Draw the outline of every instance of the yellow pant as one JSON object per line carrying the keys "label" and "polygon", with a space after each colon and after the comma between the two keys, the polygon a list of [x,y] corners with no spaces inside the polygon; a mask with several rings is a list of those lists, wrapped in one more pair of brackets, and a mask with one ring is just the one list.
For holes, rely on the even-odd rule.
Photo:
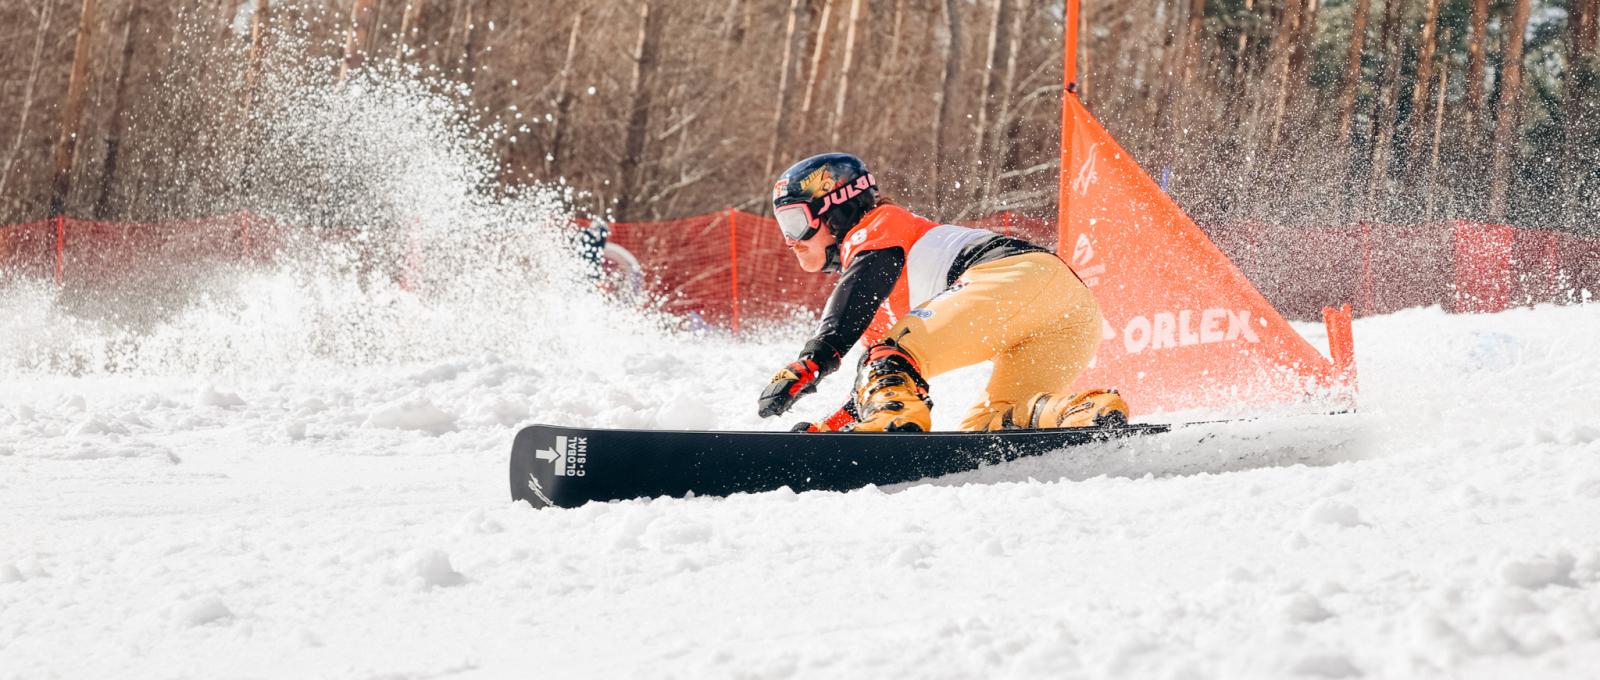
{"label": "yellow pant", "polygon": [[1027,253],[972,267],[961,277],[965,284],[937,296],[897,323],[888,334],[917,361],[923,377],[928,378],[987,360],[995,362],[984,399],[976,403],[962,420],[961,430],[981,429],[994,415],[1039,392],[1064,394],[1092,360],[1101,339],[1102,317],[1092,293],[1057,256],[1047,253]]}

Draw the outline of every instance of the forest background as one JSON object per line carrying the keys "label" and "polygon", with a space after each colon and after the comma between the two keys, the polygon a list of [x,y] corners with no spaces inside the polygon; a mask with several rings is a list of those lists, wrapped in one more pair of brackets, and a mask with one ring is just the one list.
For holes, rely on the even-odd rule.
{"label": "forest background", "polygon": [[[843,149],[867,158],[889,193],[921,212],[950,222],[1002,210],[1053,218],[1058,169],[1064,2],[1014,0],[6,0],[0,6],[0,225],[36,220],[54,213],[108,220],[165,220],[260,208],[268,188],[343,207],[327,219],[364,210],[362,191],[305,174],[292,178],[253,177],[252,159],[272,155],[274,140],[253,130],[253,111],[281,104],[261,82],[278,64],[318,64],[334,87],[361,78],[365,68],[404,72],[466,99],[500,166],[495,190],[537,182],[565,182],[581,212],[624,220],[663,219],[729,208],[762,211],[773,175],[801,156]],[[1600,234],[1600,59],[1596,52],[1600,0],[1082,0],[1078,94],[1144,167],[1201,223],[1256,221],[1293,226],[1465,219]]]}

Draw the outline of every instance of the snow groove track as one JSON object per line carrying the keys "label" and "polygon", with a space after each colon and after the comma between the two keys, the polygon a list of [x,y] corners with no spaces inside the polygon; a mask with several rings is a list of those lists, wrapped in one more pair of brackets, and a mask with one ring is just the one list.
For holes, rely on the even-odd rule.
{"label": "snow groove track", "polygon": [[[717,339],[559,328],[587,339],[555,353],[445,356],[434,362],[242,375],[5,375],[0,392],[0,678],[157,677],[523,677],[1586,678],[1600,668],[1600,418],[1596,415],[1600,305],[1452,317],[1430,308],[1357,321],[1363,413],[1206,427],[1087,446],[916,484],[841,493],[788,491],[537,510],[505,499],[505,453],[518,426],[537,420],[609,427],[758,429],[784,426],[754,418],[754,394],[790,344],[743,345]],[[980,368],[935,380],[938,425],[949,427],[986,376]],[[835,377],[800,409],[819,412],[837,404],[846,382]]]}

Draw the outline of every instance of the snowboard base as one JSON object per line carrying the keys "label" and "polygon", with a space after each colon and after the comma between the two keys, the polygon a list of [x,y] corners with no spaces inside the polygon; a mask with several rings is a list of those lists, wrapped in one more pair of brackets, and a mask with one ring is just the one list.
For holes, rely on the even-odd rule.
{"label": "snowboard base", "polygon": [[510,483],[513,500],[524,500],[537,507],[575,507],[588,502],[664,496],[712,495],[768,491],[787,486],[797,492],[816,490],[839,491],[927,479],[1097,441],[1167,432],[1168,424],[1135,424],[1111,427],[987,432],[851,433],[677,431],[584,428],[543,425],[526,426],[515,438],[510,463]]}

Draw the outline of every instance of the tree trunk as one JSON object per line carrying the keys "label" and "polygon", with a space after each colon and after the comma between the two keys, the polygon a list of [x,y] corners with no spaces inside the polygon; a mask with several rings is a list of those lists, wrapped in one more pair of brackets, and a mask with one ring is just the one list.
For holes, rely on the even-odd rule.
{"label": "tree trunk", "polygon": [[[986,62],[981,74],[980,95],[970,167],[981,177],[987,174],[986,169],[993,164],[991,144],[990,126],[996,119],[1002,93],[999,93],[1001,64],[1009,53],[1011,0],[994,0],[988,43]],[[972,188],[980,212],[987,212],[986,200],[989,193],[989,182],[980,180]]]}
{"label": "tree trunk", "polygon": [[367,32],[366,41],[362,46],[363,53],[370,55],[377,54],[381,36],[387,0],[377,0],[373,15],[373,28]]}
{"label": "tree trunk", "polygon": [[447,72],[455,64],[454,60],[459,54],[457,37],[462,24],[463,9],[470,4],[473,0],[454,0],[451,5],[450,17],[445,38],[443,42],[436,45],[439,49],[437,56],[436,66],[440,72]]}
{"label": "tree trunk", "polygon": [[[1161,137],[1166,129],[1165,121],[1170,117],[1173,103],[1171,99],[1173,74],[1179,70],[1182,56],[1181,31],[1162,26],[1165,35],[1161,49],[1160,65],[1157,77],[1152,78],[1148,87],[1154,96],[1147,95],[1148,99],[1146,108],[1147,124],[1141,129],[1150,131],[1145,140],[1153,142],[1158,154],[1162,150]],[[1177,23],[1176,10],[1172,10],[1173,21]],[[1165,160],[1158,160],[1157,165],[1165,165]],[[1175,4],[1187,0],[1170,0]],[[1163,7],[1169,0],[1161,0]]]}
{"label": "tree trunk", "polygon": [[457,78],[470,85],[475,78],[476,68],[476,59],[479,43],[482,39],[482,31],[479,26],[480,19],[487,14],[482,4],[486,4],[489,0],[468,0],[464,10],[461,30],[463,38],[459,56]]}
{"label": "tree trunk", "polygon": [[580,10],[575,14],[570,32],[565,56],[561,70],[558,75],[557,92],[555,103],[556,111],[549,151],[545,158],[546,177],[561,177],[561,163],[563,159],[565,141],[570,125],[569,114],[573,98],[570,83],[577,48],[582,27],[583,12]]}
{"label": "tree trunk", "polygon": [[1300,45],[1299,35],[1302,23],[1304,6],[1308,0],[1288,0],[1279,35],[1284,40],[1284,46],[1280,49],[1274,63],[1274,68],[1277,73],[1274,91],[1272,118],[1267,154],[1268,159],[1277,157],[1287,112],[1287,106],[1294,84],[1291,77],[1296,59],[1295,55]]}
{"label": "tree trunk", "polygon": [[216,25],[214,31],[219,45],[225,45],[232,30],[232,25],[236,17],[241,0],[219,0],[216,12]]}
{"label": "tree trunk", "polygon": [[1338,135],[1342,152],[1348,154],[1352,145],[1353,117],[1357,97],[1361,82],[1364,43],[1371,0],[1359,0],[1355,9],[1351,37],[1347,51],[1339,101],[1340,113]]}
{"label": "tree trunk", "polygon": [[1585,105],[1592,91],[1596,75],[1593,60],[1597,37],[1595,31],[1600,0],[1569,0],[1569,34],[1567,38],[1567,68],[1564,76],[1562,109],[1563,115],[1562,185],[1563,189],[1562,223],[1570,230],[1581,230],[1579,200],[1584,188],[1588,168],[1592,168],[1596,161],[1593,145],[1598,141],[1593,134],[1591,117],[1585,114]]}
{"label": "tree trunk", "polygon": [[71,189],[72,172],[77,148],[78,130],[84,105],[92,48],[97,0],[83,0],[76,40],[73,65],[68,85],[68,91],[59,140],[54,152],[54,172],[51,186],[49,215],[53,217],[63,214],[66,201]]}
{"label": "tree trunk", "polygon": [[1389,176],[1390,147],[1392,142],[1396,123],[1399,70],[1401,63],[1402,41],[1400,37],[1399,25],[1403,0],[1386,0],[1386,9],[1382,32],[1384,69],[1380,83],[1380,98],[1375,109],[1373,123],[1375,127],[1371,142],[1372,153],[1369,174],[1368,207],[1367,218],[1375,218],[1388,203],[1381,194],[1386,187]]}
{"label": "tree trunk", "polygon": [[16,136],[9,151],[4,166],[0,166],[0,198],[5,197],[12,168],[29,131],[29,120],[34,102],[34,95],[41,68],[45,38],[49,36],[54,2],[42,2],[39,8],[39,23],[34,35],[33,54],[27,80],[24,86]]}
{"label": "tree trunk", "polygon": [[1433,79],[1434,56],[1436,49],[1436,28],[1441,0],[1428,0],[1427,10],[1422,28],[1422,44],[1417,63],[1415,79],[1411,100],[1411,118],[1410,133],[1406,146],[1408,182],[1413,185],[1419,180],[1423,165],[1421,151],[1427,128],[1424,124],[1428,105],[1428,91]]}
{"label": "tree trunk", "polygon": [[266,39],[270,24],[270,11],[269,0],[256,0],[256,8],[252,15],[250,47],[248,51],[241,119],[248,121],[253,106],[255,93],[262,71],[267,46]]}
{"label": "tree trunk", "polygon": [[106,148],[100,179],[98,195],[95,205],[94,214],[97,219],[104,219],[108,211],[111,190],[116,174],[122,137],[126,131],[126,110],[130,81],[129,77],[137,44],[137,25],[142,17],[141,0],[132,0],[124,18],[123,46],[108,133],[105,140]]}
{"label": "tree trunk", "polygon": [[1470,22],[1471,32],[1468,42],[1469,58],[1467,81],[1467,95],[1468,105],[1465,113],[1464,128],[1468,136],[1465,150],[1467,154],[1472,155],[1478,150],[1478,143],[1482,136],[1478,127],[1484,119],[1485,103],[1484,86],[1488,15],[1489,11],[1488,0],[1473,0]]}
{"label": "tree trunk", "polygon": [[[1430,223],[1434,221],[1439,172],[1441,160],[1441,148],[1443,124],[1445,117],[1444,113],[1449,82],[1449,69],[1447,63],[1440,65],[1435,95],[1436,99],[1435,104],[1431,147],[1425,184],[1426,190],[1425,220]],[[1449,28],[1445,28],[1444,43],[1448,46],[1451,42],[1452,34]]]}
{"label": "tree trunk", "polygon": [[846,29],[844,54],[837,87],[833,112],[830,117],[829,130],[830,145],[837,148],[840,140],[840,129],[845,117],[847,96],[854,62],[854,53],[860,13],[861,0],[851,0],[850,9]]}
{"label": "tree trunk", "polygon": [[1188,100],[1193,70],[1193,62],[1198,58],[1200,35],[1203,24],[1206,0],[1188,0],[1188,14],[1174,48],[1180,62],[1175,65],[1176,74],[1168,72],[1166,92],[1162,97],[1166,103],[1163,107],[1165,113],[1159,122],[1160,140],[1158,144],[1155,165],[1164,171],[1172,165],[1178,156],[1178,131],[1184,129],[1188,116]]}
{"label": "tree trunk", "polygon": [[640,176],[648,127],[657,49],[663,20],[655,0],[641,0],[640,5],[640,32],[633,58],[634,63],[629,93],[629,115],[622,158],[619,164],[618,191],[614,216],[619,222],[634,219],[635,193],[640,190]]}
{"label": "tree trunk", "polygon": [[777,90],[773,129],[769,142],[769,150],[763,171],[763,181],[771,181],[778,157],[783,148],[780,142],[787,134],[788,103],[789,87],[797,66],[795,56],[800,44],[803,40],[800,29],[806,9],[804,0],[790,0],[788,21],[786,30],[784,55],[781,64]]}
{"label": "tree trunk", "polygon": [[1285,124],[1286,134],[1298,138],[1303,138],[1298,131],[1311,122],[1307,114],[1315,114],[1318,109],[1307,105],[1307,97],[1314,95],[1309,85],[1310,67],[1315,46],[1318,19],[1323,0],[1306,0],[1300,19],[1299,31],[1295,34],[1296,46],[1291,60],[1290,81],[1292,85],[1289,91]]}
{"label": "tree trunk", "polygon": [[1183,51],[1183,63],[1181,69],[1181,77],[1180,94],[1188,91],[1193,81],[1194,63],[1201,58],[1200,52],[1206,7],[1206,0],[1190,0],[1190,7],[1185,29],[1185,37]]}
{"label": "tree trunk", "polygon": [[1004,173],[1018,168],[1018,155],[1015,146],[1020,133],[1017,117],[1013,115],[1014,103],[1017,96],[1015,82],[1020,55],[1021,35],[1030,10],[1027,2],[1019,2],[1012,13],[1012,23],[1009,29],[1011,36],[1000,88],[1001,102],[993,126],[997,130],[1006,130],[1003,143],[991,145],[991,160],[995,156],[1001,156],[1004,160],[998,163],[990,162],[982,176],[984,185],[991,194],[990,201],[997,187],[1002,194],[1007,188],[999,179]]}
{"label": "tree trunk", "polygon": [[[1233,81],[1239,94],[1245,93],[1246,87],[1244,81],[1244,76],[1247,70],[1247,53],[1249,45],[1250,34],[1249,30],[1241,30],[1235,49],[1235,62],[1233,76]],[[1254,0],[1244,0],[1243,8],[1246,13],[1254,13]],[[1364,4],[1371,0],[1360,0]],[[1359,18],[1364,21],[1364,17]]]}
{"label": "tree trunk", "polygon": [[402,19],[398,37],[395,58],[396,62],[400,62],[410,55],[412,45],[416,44],[420,32],[419,25],[420,18],[427,0],[408,0],[402,13]]}
{"label": "tree trunk", "polygon": [[801,106],[800,135],[805,137],[812,117],[811,115],[816,89],[826,65],[827,55],[827,42],[830,29],[832,10],[836,0],[824,0],[820,16],[811,58],[811,62]]}
{"label": "tree trunk", "polygon": [[1505,221],[1508,209],[1509,185],[1515,173],[1520,144],[1520,135],[1517,127],[1522,99],[1522,63],[1524,44],[1524,36],[1530,13],[1530,0],[1515,0],[1502,71],[1502,82],[1497,110],[1495,133],[1493,140],[1493,160],[1489,204],[1489,218],[1498,224]]}
{"label": "tree trunk", "polygon": [[887,68],[883,71],[887,74],[895,71],[898,61],[902,40],[906,0],[896,0],[892,25],[892,30]]}
{"label": "tree trunk", "polygon": [[1299,83],[1304,83],[1308,75],[1312,55],[1314,50],[1316,33],[1320,10],[1323,0],[1306,0],[1301,19],[1301,30],[1298,36],[1298,43],[1292,67],[1295,81]]}
{"label": "tree trunk", "polygon": [[351,71],[359,68],[363,65],[366,55],[365,47],[368,35],[376,18],[374,7],[375,0],[354,0],[350,16],[350,26],[348,30],[338,80],[343,82]]}
{"label": "tree trunk", "polygon": [[933,127],[933,164],[931,185],[934,214],[943,214],[943,198],[947,193],[942,184],[942,171],[946,149],[944,142],[945,130],[953,115],[960,70],[960,54],[962,40],[957,0],[944,0],[943,4],[948,38],[935,120]]}
{"label": "tree trunk", "polygon": [[[1255,108],[1250,106],[1250,89],[1246,79],[1252,59],[1249,49],[1254,21],[1247,27],[1242,29],[1235,45],[1233,70],[1225,103],[1225,117],[1234,127],[1233,133],[1225,136],[1221,146],[1223,152],[1234,158],[1246,158],[1242,165],[1231,168],[1225,179],[1225,187],[1221,199],[1227,207],[1244,204],[1255,173],[1255,159],[1248,149],[1257,141]],[[1244,0],[1243,11],[1253,18],[1256,13],[1254,0]]]}
{"label": "tree trunk", "polygon": [[741,0],[729,0],[728,4],[725,9],[719,37],[724,41],[725,47],[742,43],[744,35],[743,25],[741,20]]}

